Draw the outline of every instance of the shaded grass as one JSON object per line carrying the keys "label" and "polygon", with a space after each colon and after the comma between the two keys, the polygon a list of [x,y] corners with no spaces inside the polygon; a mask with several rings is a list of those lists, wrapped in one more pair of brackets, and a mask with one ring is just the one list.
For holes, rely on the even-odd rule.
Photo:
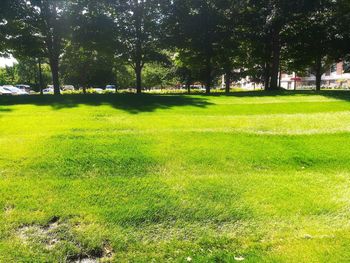
{"label": "shaded grass", "polygon": [[[248,262],[345,262],[350,258],[349,175],[350,104],[345,93],[305,94],[277,94],[243,93],[233,96],[142,96],[133,101],[132,95],[80,97],[71,96],[59,98],[47,97],[41,102],[38,97],[0,99],[0,157],[0,262],[65,262],[79,256],[101,254],[104,246],[109,245],[115,252],[111,261],[118,262],[184,262],[189,257],[195,262],[233,262],[240,255]],[[45,238],[24,242],[17,233],[23,226],[46,227],[56,216],[64,226],[59,230],[62,242],[52,249],[45,249]]]}

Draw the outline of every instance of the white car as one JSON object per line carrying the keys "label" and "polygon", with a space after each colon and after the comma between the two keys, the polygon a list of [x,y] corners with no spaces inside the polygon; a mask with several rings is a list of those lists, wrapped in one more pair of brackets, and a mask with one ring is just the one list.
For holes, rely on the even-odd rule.
{"label": "white car", "polygon": [[32,88],[28,85],[23,84],[20,84],[16,85],[16,88],[29,92],[31,89]]}
{"label": "white car", "polygon": [[116,86],[114,85],[107,85],[105,89],[106,91],[110,91],[115,92],[116,90]]}
{"label": "white car", "polygon": [[3,90],[4,89],[12,93],[12,95],[28,95],[29,93],[25,91],[15,87],[14,86],[6,85],[7,86],[3,86]]}
{"label": "white car", "polygon": [[50,87],[49,87],[45,89],[43,89],[43,94],[50,94],[54,93],[54,89]]}
{"label": "white car", "polygon": [[61,90],[64,91],[74,91],[75,89],[73,85],[63,85],[65,86],[61,87]]}
{"label": "white car", "polygon": [[9,91],[5,89],[1,86],[0,87],[0,95],[12,95],[12,92]]}
{"label": "white car", "polygon": [[94,93],[101,94],[105,91],[104,90],[99,88],[94,88],[92,89]]}

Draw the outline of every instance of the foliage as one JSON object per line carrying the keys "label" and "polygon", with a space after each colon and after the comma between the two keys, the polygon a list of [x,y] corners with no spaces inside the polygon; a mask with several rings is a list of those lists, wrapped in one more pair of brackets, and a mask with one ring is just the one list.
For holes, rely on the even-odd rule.
{"label": "foliage", "polygon": [[175,73],[173,68],[170,68],[161,64],[157,63],[146,64],[144,71],[143,72],[144,86],[147,88],[162,88],[173,87],[177,84]]}
{"label": "foliage", "polygon": [[335,19],[337,15],[335,11],[335,6],[333,1],[321,1],[308,16],[305,16],[290,24],[290,26],[287,30],[286,35],[288,39],[287,59],[289,60],[289,68],[294,69],[294,71],[301,71],[309,68],[312,73],[316,76],[317,88],[319,91],[321,87],[321,77],[332,64],[339,59],[344,54],[340,48],[340,42],[337,38],[337,35],[334,31],[334,27],[336,23]]}
{"label": "foliage", "polygon": [[66,51],[62,57],[61,66],[62,79],[65,84],[70,84],[76,86],[77,88],[82,87],[86,88],[89,87],[103,87],[107,84],[111,84],[115,83],[115,78],[113,68],[114,62],[112,58],[104,54],[94,50],[88,50],[78,46],[75,44],[70,44],[66,46]]}
{"label": "foliage", "polygon": [[[55,1],[51,0],[12,0],[2,0],[0,10],[0,52],[13,54],[16,58],[24,61],[35,60],[50,65],[53,84],[58,95],[61,74],[65,81],[79,85],[96,86],[119,82],[119,87],[135,87],[138,93],[145,87],[165,84],[156,69],[151,77],[147,64],[164,66],[177,75],[177,79],[188,87],[197,82],[205,85],[207,93],[217,85],[217,79],[225,73],[226,89],[228,93],[232,81],[248,76],[255,82],[264,83],[267,90],[278,88],[278,76],[280,71],[314,72],[317,77],[317,88],[319,88],[320,77],[330,63],[345,59],[350,52],[348,44],[350,40],[349,23],[349,3],[345,0],[299,0],[295,1],[279,0],[207,0],[203,1],[185,0],[107,0],[100,1],[82,0]],[[173,64],[169,66],[169,57],[174,57]],[[129,75],[132,68],[134,77]],[[147,79],[142,82],[144,75]]]}
{"label": "foliage", "polygon": [[21,57],[31,57],[40,58],[45,57],[48,61],[51,68],[52,76],[52,80],[56,94],[60,94],[59,67],[59,63],[60,57],[63,52],[64,43],[63,40],[67,33],[67,13],[69,1],[59,0],[31,0],[27,1],[17,0],[13,0],[8,9],[11,14],[7,27],[11,28],[8,31],[9,45],[12,50],[14,55]]}
{"label": "foliage", "polygon": [[[217,52],[217,44],[220,39],[220,27],[225,16],[219,11],[218,4],[219,2],[207,0],[203,1],[184,1],[173,1],[173,5],[168,23],[168,27],[173,34],[171,40],[174,44],[179,54],[179,58],[183,61],[183,67],[184,67],[191,71],[196,68],[198,77],[201,82],[206,84],[207,92],[209,93],[213,80],[217,73],[217,62],[216,58]],[[223,7],[228,9],[230,7]]]}
{"label": "foliage", "polygon": [[[12,66],[7,66],[4,68],[0,68],[0,85],[12,85],[23,84],[30,85],[35,91],[39,91],[40,87],[39,78],[39,71],[38,66],[36,60],[24,59],[23,60],[19,60]],[[51,84],[51,73],[49,65],[43,63],[42,68],[43,88]]]}
{"label": "foliage", "polygon": [[164,60],[164,57],[161,52],[161,39],[162,37],[161,22],[163,18],[161,6],[168,1],[152,0],[142,0],[138,1],[132,0],[104,0],[108,3],[114,22],[115,33],[118,34],[116,38],[116,47],[117,45],[116,55],[121,58],[132,67],[135,72],[136,84],[136,89],[139,94],[142,88],[142,70],[147,63]]}
{"label": "foliage", "polygon": [[8,66],[7,66],[4,68],[0,68],[0,85],[12,85],[17,84],[19,79],[18,74],[18,66],[16,65],[12,67]]}

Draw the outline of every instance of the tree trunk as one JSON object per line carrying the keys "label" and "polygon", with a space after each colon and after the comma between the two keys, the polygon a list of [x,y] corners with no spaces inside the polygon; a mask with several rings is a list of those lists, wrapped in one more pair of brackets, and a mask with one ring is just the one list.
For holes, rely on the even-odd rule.
{"label": "tree trunk", "polygon": [[320,57],[316,59],[316,66],[315,70],[316,70],[315,74],[316,78],[316,91],[320,91],[321,90],[322,74],[322,64],[321,57]]}
{"label": "tree trunk", "polygon": [[226,94],[229,94],[230,93],[231,79],[231,71],[229,70],[227,70],[225,76],[225,90]]}
{"label": "tree trunk", "polygon": [[270,71],[271,63],[271,40],[270,38],[266,38],[265,40],[264,38],[264,55],[263,60],[264,58],[263,71],[263,76],[264,80],[263,81],[264,85],[264,89],[265,91],[269,90],[270,86],[270,75],[271,69]]}
{"label": "tree trunk", "polygon": [[142,69],[141,65],[136,65],[135,69],[136,79],[136,88],[137,94],[143,93],[142,92]]}
{"label": "tree trunk", "polygon": [[271,76],[271,82],[270,89],[273,90],[278,90],[278,80],[280,65],[280,53],[281,49],[280,42],[279,30],[278,29],[274,29],[272,35],[272,52],[273,56],[272,57]]}
{"label": "tree trunk", "polygon": [[270,66],[268,61],[265,62],[264,77],[264,87],[265,91],[269,90],[270,86]]}
{"label": "tree trunk", "polygon": [[118,91],[118,77],[117,72],[116,70],[115,77],[115,92],[117,95]]}
{"label": "tree trunk", "polygon": [[43,95],[43,82],[42,69],[41,58],[38,59],[39,76],[39,83],[40,95]]}
{"label": "tree trunk", "polygon": [[279,88],[281,88],[282,76],[282,70],[280,66],[279,75]]}
{"label": "tree trunk", "polygon": [[205,89],[206,89],[206,94],[210,94],[211,90],[211,84],[212,80],[211,82],[211,77],[209,74],[207,77]]}
{"label": "tree trunk", "polygon": [[39,68],[37,62],[39,60],[35,59],[34,61],[35,65],[34,70],[34,81],[31,80],[33,80],[31,75],[28,80],[26,82],[30,83],[34,83],[39,87],[40,87],[39,78]]}
{"label": "tree trunk", "polygon": [[51,56],[50,61],[50,65],[52,74],[52,78],[54,90],[54,95],[59,95],[61,94],[60,90],[59,75],[59,65],[58,58],[52,58]]}
{"label": "tree trunk", "polygon": [[46,38],[46,44],[49,55],[49,62],[51,70],[54,89],[54,95],[60,95],[59,70],[59,61],[61,40],[62,40],[58,30],[59,26],[59,22],[57,20],[57,6],[55,1],[41,1],[40,4],[41,11],[41,15],[45,22],[46,28],[45,36]]}
{"label": "tree trunk", "polygon": [[143,11],[144,5],[143,7],[143,2],[141,1],[134,0],[135,7],[134,8],[134,13],[133,17],[134,21],[133,20],[135,31],[135,36],[136,40],[135,49],[134,68],[136,76],[136,91],[139,95],[142,91],[142,76],[143,60],[142,56],[143,50],[142,36],[143,14],[144,9]]}
{"label": "tree trunk", "polygon": [[189,95],[191,92],[191,81],[189,76],[186,82],[186,86],[187,92]]}
{"label": "tree trunk", "polygon": [[202,23],[203,27],[205,30],[205,40],[203,44],[206,46],[204,46],[205,62],[205,86],[206,94],[210,94],[211,90],[212,80],[212,69],[213,47],[213,43],[214,41],[212,33],[209,25],[211,24],[210,19],[211,21],[211,17],[209,14],[209,7],[207,1],[202,1],[203,6],[202,7]]}
{"label": "tree trunk", "polygon": [[205,74],[206,79],[205,84],[206,94],[210,94],[211,91],[212,77],[211,60],[208,56],[206,63],[205,73],[206,75]]}

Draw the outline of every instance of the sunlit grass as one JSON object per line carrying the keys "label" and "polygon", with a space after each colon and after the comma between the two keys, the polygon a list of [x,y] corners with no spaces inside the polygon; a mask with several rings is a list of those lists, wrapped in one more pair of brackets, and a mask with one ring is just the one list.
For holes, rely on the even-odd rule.
{"label": "sunlit grass", "polygon": [[[258,93],[240,93],[234,96],[161,96],[153,95],[65,96],[61,98],[48,97],[0,98],[0,262],[41,262],[74,261],[80,258],[103,258],[107,261],[122,262],[174,262],[233,262],[244,257],[244,262],[347,262],[350,257],[350,146],[350,96],[343,92],[266,94]],[[22,233],[26,225],[44,233],[27,240]],[[47,227],[58,241],[53,247],[47,244],[52,237],[43,238]],[[58,228],[49,228],[54,218]],[[107,257],[104,250],[113,251]]]}

